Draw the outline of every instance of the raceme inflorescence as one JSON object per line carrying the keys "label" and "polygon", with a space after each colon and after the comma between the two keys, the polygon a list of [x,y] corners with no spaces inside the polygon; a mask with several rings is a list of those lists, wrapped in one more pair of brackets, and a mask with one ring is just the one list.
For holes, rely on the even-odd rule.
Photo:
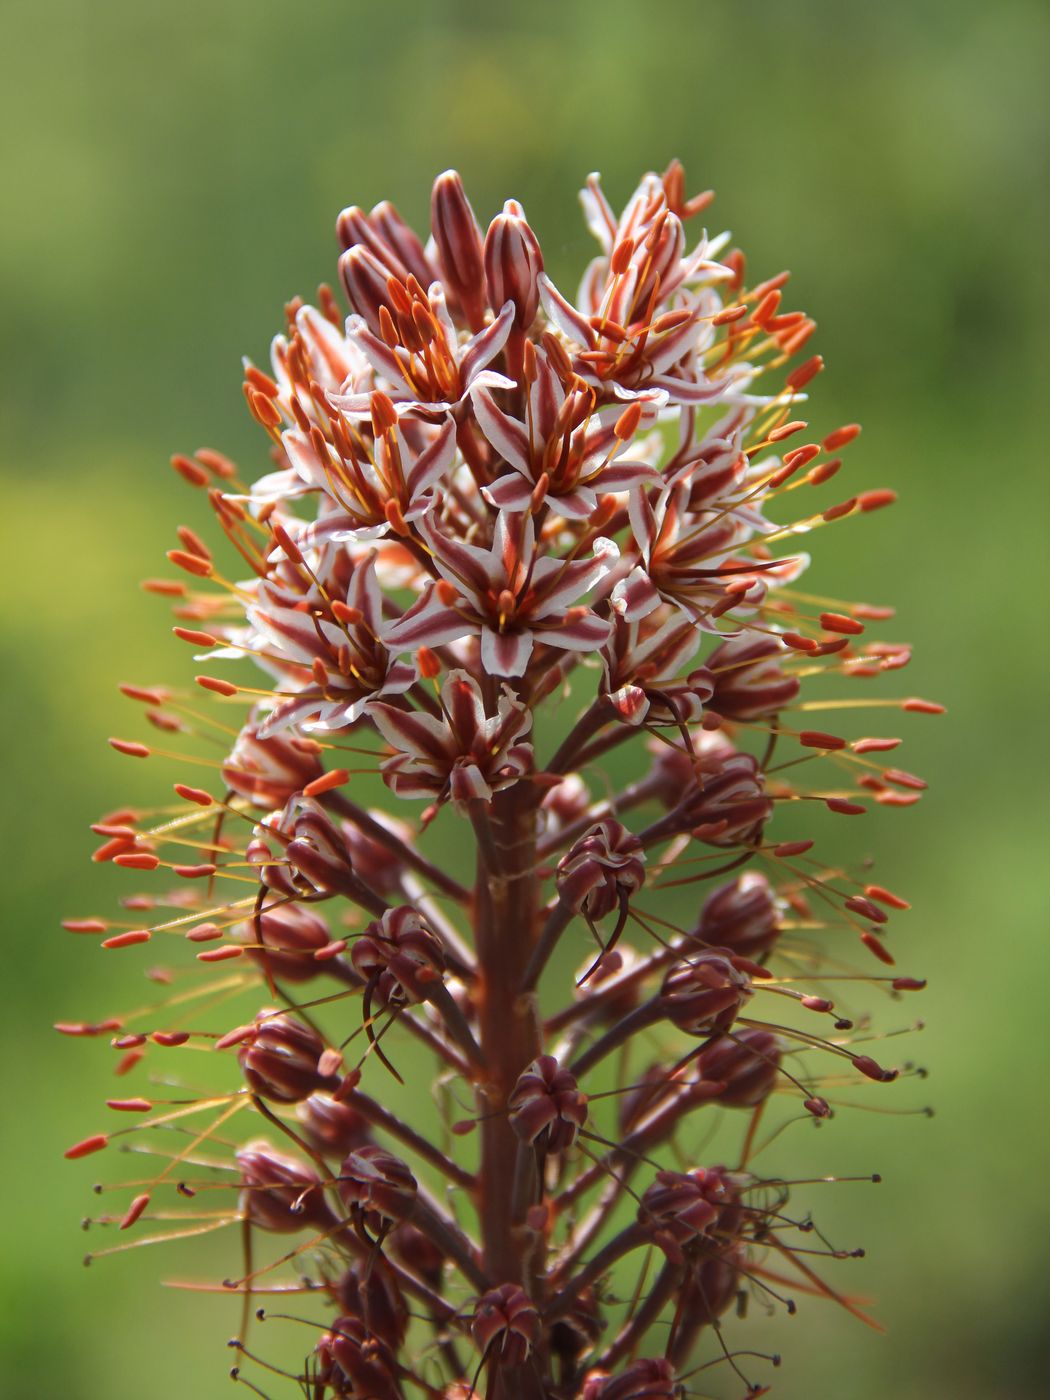
{"label": "raceme inflorescence", "polygon": [[[865,638],[892,610],[804,592],[802,538],[892,503],[891,490],[825,494],[858,425],[808,431],[812,319],[783,305],[784,273],[753,286],[730,238],[685,233],[712,196],[687,197],[678,163],[644,178],[618,218],[592,176],[581,198],[599,248],[573,301],[547,275],[538,239],[513,199],[482,232],[455,172],[437,178],[425,246],[389,202],[338,217],[346,318],[331,288],[290,304],[267,371],[247,362],[243,393],[270,442],[270,468],[251,484],[215,450],[173,459],[176,471],[208,500],[224,540],[216,551],[186,526],[168,557],[177,575],[144,585],[173,601],[179,636],[205,668],[191,688],[124,684],[157,737],[110,740],[115,750],[170,773],[158,807],[108,812],[95,857],[139,876],[119,919],[71,918],[68,929],[150,957],[146,1003],[131,1014],[58,1026],[67,1035],[108,1039],[127,1087],[107,1100],[110,1126],[69,1148],[69,1158],[125,1148],[131,1179],[98,1185],[117,1205],[86,1224],[118,1232],[91,1256],[212,1232],[233,1238],[226,1273],[195,1286],[242,1299],[232,1375],[256,1395],[634,1400],[767,1389],[752,1332],[801,1293],[822,1296],[871,1321],[836,1278],[837,1249],[791,1203],[814,1172],[782,1169],[805,1127],[822,1126],[838,1105],[909,1070],[874,1058],[870,997],[891,1006],[923,983],[897,970],[887,919],[908,906],[865,866],[818,858],[849,817],[917,802],[925,784],[890,758],[899,738],[851,732],[861,710],[937,714],[933,701],[862,692],[910,659],[906,645]],[[281,1316],[281,1361],[263,1345]]]}

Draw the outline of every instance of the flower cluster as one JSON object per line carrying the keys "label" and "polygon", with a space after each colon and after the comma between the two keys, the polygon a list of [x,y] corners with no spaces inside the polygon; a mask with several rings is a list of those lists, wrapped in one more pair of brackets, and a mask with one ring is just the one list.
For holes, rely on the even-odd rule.
{"label": "flower cluster", "polygon": [[[118,919],[69,919],[108,950],[163,944],[171,959],[146,973],[165,989],[134,1015],[60,1025],[72,1037],[108,1037],[135,1089],[106,1103],[122,1124],[75,1144],[72,1159],[132,1136],[151,1164],[100,1224],[126,1230],[179,1216],[173,1237],[230,1229],[245,1243],[243,1269],[219,1284],[245,1300],[235,1375],[259,1395],[288,1375],[311,1400],[399,1400],[401,1396],[616,1400],[678,1396],[694,1371],[716,1365],[751,1394],[729,1310],[750,1294],[778,1306],[792,1289],[859,1307],[822,1273],[811,1219],[791,1213],[791,1181],[761,1173],[762,1149],[788,1125],[829,1119],[839,1090],[897,1078],[867,1052],[875,1033],[855,989],[898,995],[923,985],[896,970],[887,920],[907,902],[854,868],[819,862],[812,849],[843,817],[918,802],[924,783],[885,757],[901,741],[808,727],[823,712],[849,719],[867,702],[848,689],[908,663],[907,646],[864,639],[890,609],[822,600],[800,589],[800,537],[891,503],[887,489],[821,500],[858,426],[810,434],[803,413],[822,359],[804,354],[815,324],[782,303],[786,273],[753,286],[728,236],[686,235],[711,196],[688,198],[679,164],[645,178],[618,216],[592,176],[582,201],[599,248],[574,299],[554,284],[521,206],[512,199],[483,231],[454,172],[433,185],[431,238],[424,244],[389,203],[339,215],[339,272],[350,315],[326,286],[313,305],[292,301],[268,371],[247,363],[243,392],[270,441],[271,468],[251,485],[216,451],[173,459],[180,476],[204,493],[227,543],[216,554],[187,526],[168,556],[179,575],[145,585],[175,602],[177,636],[196,650],[198,691],[124,685],[160,738],[111,740],[118,753],[177,766],[173,794],[157,808],[107,813],[95,858],[149,877]],[[314,1329],[298,1371],[275,1370],[249,1350],[271,1294],[304,1295]],[[915,714],[941,709],[915,697],[870,703]],[[204,1052],[181,1074],[173,1050]]]}

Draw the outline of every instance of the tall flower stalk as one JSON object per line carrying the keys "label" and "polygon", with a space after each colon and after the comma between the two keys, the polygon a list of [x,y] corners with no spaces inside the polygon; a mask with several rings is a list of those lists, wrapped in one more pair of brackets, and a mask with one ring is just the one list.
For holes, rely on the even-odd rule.
{"label": "tall flower stalk", "polygon": [[[864,639],[889,608],[820,599],[802,590],[801,537],[890,504],[890,490],[822,496],[858,426],[808,432],[808,389],[824,364],[807,350],[815,323],[782,303],[786,273],[752,286],[729,238],[685,235],[711,195],[687,198],[680,165],[643,180],[618,218],[592,176],[581,197],[600,248],[573,301],[546,274],[539,241],[514,200],[481,232],[457,174],[438,177],[426,246],[388,203],[338,217],[346,320],[331,289],[290,304],[267,371],[247,363],[243,392],[270,441],[271,469],[251,485],[216,451],[174,458],[176,471],[205,495],[227,543],[221,556],[185,526],[168,557],[179,575],[145,584],[175,602],[176,634],[198,653],[197,691],[126,684],[160,740],[112,739],[118,753],[174,767],[174,792],[156,808],[106,814],[95,856],[149,879],[122,918],[67,921],[111,951],[151,943],[149,976],[166,988],[135,1014],[59,1026],[67,1035],[109,1038],[129,1091],[107,1100],[115,1125],[69,1148],[78,1159],[121,1139],[146,1164],[96,1223],[132,1235],[92,1255],[219,1230],[240,1238],[239,1264],[211,1286],[244,1299],[234,1375],[256,1393],[390,1400],[403,1396],[636,1400],[700,1393],[717,1366],[737,1391],[760,1392],[751,1327],[730,1317],[749,1298],[793,1309],[792,1294],[823,1295],[870,1322],[830,1271],[842,1257],[791,1204],[794,1182],[761,1166],[772,1140],[830,1118],[839,1095],[900,1074],[874,1058],[866,997],[921,988],[896,968],[887,919],[908,904],[860,870],[815,855],[839,817],[916,803],[925,784],[886,757],[900,740],[838,732],[866,706],[918,714],[941,709],[919,698],[858,698],[852,687],[906,665],[907,646]],[[265,1360],[255,1334],[276,1311],[299,1322],[305,1357],[293,1371]]]}

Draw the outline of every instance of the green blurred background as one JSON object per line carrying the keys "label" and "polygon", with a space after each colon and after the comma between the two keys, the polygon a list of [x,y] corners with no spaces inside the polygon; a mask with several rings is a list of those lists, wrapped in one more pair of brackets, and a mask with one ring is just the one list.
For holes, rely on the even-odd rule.
{"label": "green blurred background", "polygon": [[757,277],[793,267],[793,302],[815,315],[829,369],[816,386],[822,424],[863,419],[850,481],[899,489],[900,507],[821,536],[812,581],[828,591],[898,604],[891,633],[918,645],[905,690],[945,700],[949,717],[910,725],[906,762],[933,782],[917,809],[876,816],[861,836],[878,850],[880,876],[914,900],[901,936],[932,989],[906,1006],[929,1022],[914,1052],[929,1066],[934,1117],[840,1116],[811,1165],[885,1173],[881,1189],[837,1188],[819,1202],[821,1221],[870,1252],[849,1281],[876,1296],[890,1335],[882,1339],[822,1304],[773,1329],[788,1360],[775,1389],[786,1400],[1033,1396],[1047,1372],[1046,919],[1036,913],[1045,838],[1046,623],[1032,617],[1045,594],[1048,10],[1039,0],[567,3],[273,4],[266,0],[183,0],[178,7],[121,0],[6,0],[0,97],[5,211],[0,230],[4,508],[5,951],[1,1343],[8,1400],[206,1400],[228,1392],[230,1312],[156,1286],[172,1262],[153,1251],[80,1268],[95,1163],[64,1164],[61,1148],[98,1126],[105,1051],[49,1033],[51,1020],[101,1014],[136,998],[136,968],[58,930],[61,915],[106,910],[115,886],[88,859],[87,823],[112,802],[155,795],[164,775],[115,758],[103,739],[130,726],[115,682],[185,678],[187,655],[170,637],[164,604],[136,591],[139,577],[160,571],[176,522],[205,523],[202,505],[165,467],[169,452],[210,444],[261,467],[264,443],[242,408],[239,355],[263,359],[286,297],[334,277],[333,218],[341,206],[389,197],[420,226],[434,174],[457,165],[483,218],[512,193],[524,202],[557,281],[570,285],[591,250],[574,197],[587,171],[599,168],[617,205],[642,171],[681,156],[692,188],[717,187],[711,225],[732,227]]}

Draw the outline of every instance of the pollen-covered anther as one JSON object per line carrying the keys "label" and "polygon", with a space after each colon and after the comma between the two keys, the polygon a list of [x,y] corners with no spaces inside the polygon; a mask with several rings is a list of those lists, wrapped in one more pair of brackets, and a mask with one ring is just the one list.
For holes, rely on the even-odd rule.
{"label": "pollen-covered anther", "polygon": [[511,1282],[485,1292],[476,1302],[471,1323],[471,1332],[478,1349],[494,1367],[517,1367],[528,1359],[540,1336],[541,1325],[538,1309],[521,1287]]}
{"label": "pollen-covered anther", "polygon": [[579,1088],[575,1077],[560,1065],[553,1055],[541,1055],[520,1076],[508,1100],[508,1110],[512,1127],[519,1137],[542,1153],[563,1151],[574,1143],[587,1118],[587,1097]]}

